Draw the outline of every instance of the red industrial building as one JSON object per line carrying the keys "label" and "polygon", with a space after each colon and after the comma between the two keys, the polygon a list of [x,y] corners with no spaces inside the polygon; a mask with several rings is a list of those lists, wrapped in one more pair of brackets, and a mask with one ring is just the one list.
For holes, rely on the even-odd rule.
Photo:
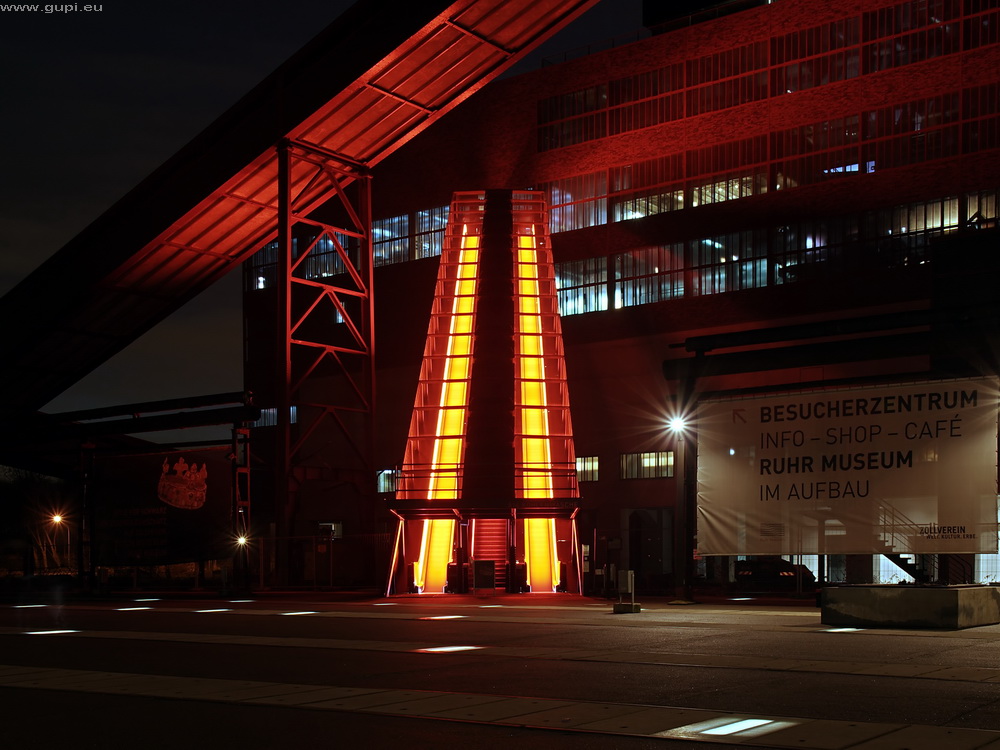
{"label": "red industrial building", "polygon": [[[113,510],[117,499],[88,486],[88,466],[110,451],[98,437],[134,434],[140,414],[234,403],[211,417],[233,427],[230,483],[212,467],[213,511],[230,520],[209,547],[182,555],[202,559],[243,536],[236,569],[266,585],[421,587],[427,568],[405,551],[404,522],[455,521],[434,580],[449,591],[475,587],[476,562],[491,562],[494,585],[522,591],[528,518],[546,520],[549,589],[613,592],[619,571],[632,570],[641,592],[689,595],[692,586],[807,589],[811,581],[931,580],[956,583],[1000,580],[995,514],[1000,174],[1000,2],[996,0],[739,0],[727,3],[646,3],[646,27],[632,40],[575,51],[526,74],[497,77],[597,0],[458,0],[404,5],[390,19],[374,0],[363,0],[0,301],[0,318],[12,323],[1,344],[5,463],[35,466],[39,457],[70,453],[83,489],[77,512],[79,573],[119,563],[101,559],[97,505]],[[561,333],[555,402],[511,394],[511,425],[484,435],[455,431],[479,459],[514,455],[512,478],[490,485],[500,460],[479,475],[477,498],[446,497],[419,483],[434,473],[412,458],[441,438],[416,416],[433,410],[433,330],[440,259],[456,243],[455,195],[521,195],[548,206],[531,224],[550,250],[555,299],[533,303]],[[53,415],[38,413],[51,399],[242,262],[245,270],[245,392]],[[530,475],[516,449],[541,438],[563,442],[544,498],[518,479]],[[476,357],[492,388],[508,388],[515,366],[495,350]],[[502,521],[501,547],[477,558],[474,523]],[[885,494],[868,512],[841,514],[829,491],[836,500]],[[479,300],[479,309],[518,310],[521,291]],[[807,453],[828,423],[837,431],[837,452]],[[474,404],[435,402],[474,431]],[[151,430],[209,417],[198,414],[143,421]],[[542,434],[517,427],[544,417],[566,429]],[[152,466],[154,484],[176,478],[161,455]],[[743,427],[754,414],[789,422],[774,428]],[[913,422],[882,420],[886,405],[915,414]],[[871,486],[896,475],[907,497]],[[964,503],[984,511],[957,522],[948,513]],[[760,506],[781,506],[775,516],[750,519],[757,494]],[[741,471],[730,471],[712,451],[725,449]],[[747,495],[715,516],[720,498]],[[706,421],[705,414],[732,416],[727,427]],[[861,517],[862,532],[842,521]]]}
{"label": "red industrial building", "polygon": [[[693,414],[705,399],[807,390],[909,383],[996,374],[997,211],[1000,192],[1000,6],[995,0],[782,0],[723,4],[691,16],[664,19],[647,12],[650,34],[633,42],[544,65],[540,70],[494,82],[372,170],[377,406],[374,450],[381,502],[391,505],[409,426],[444,231],[453,192],[493,189],[538,190],[547,198],[564,339],[580,493],[580,559],[586,588],[611,589],[615,570],[633,569],[641,590],[679,591],[697,578],[719,586],[737,585],[736,573],[753,565],[732,555],[692,561],[697,438],[668,428],[671,419]],[[901,558],[886,547],[898,574],[947,580],[990,580],[998,574],[993,556],[964,554]],[[819,556],[790,557],[788,568],[834,581],[866,582],[886,577],[879,554]],[[298,533],[311,534],[316,522],[344,522],[344,535],[386,527],[385,505],[369,515],[333,506],[323,511],[331,517],[299,518]],[[269,272],[261,254],[247,267],[249,305]]]}

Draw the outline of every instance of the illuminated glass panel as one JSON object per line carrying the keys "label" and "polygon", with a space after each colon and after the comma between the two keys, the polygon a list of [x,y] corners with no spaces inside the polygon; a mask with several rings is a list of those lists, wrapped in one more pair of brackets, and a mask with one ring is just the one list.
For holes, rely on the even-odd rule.
{"label": "illuminated glass panel", "polygon": [[402,215],[378,220],[372,222],[372,231],[374,258],[376,266],[402,262],[410,259],[410,246],[409,215]]}
{"label": "illuminated glass panel", "polygon": [[556,264],[555,269],[558,292],[559,310],[561,315],[571,315],[605,310],[609,309],[608,298],[607,258],[602,257],[575,261],[569,261]]}
{"label": "illuminated glass panel", "polygon": [[668,478],[674,476],[674,451],[659,451],[654,452],[630,453],[621,455],[621,479]]}
{"label": "illuminated glass panel", "polygon": [[664,247],[639,249],[615,256],[615,308],[654,303],[683,296],[685,291],[685,261],[683,243]]}
{"label": "illuminated glass panel", "polygon": [[415,233],[413,239],[413,245],[415,249],[417,259],[437,256],[442,253],[445,231],[449,214],[449,206],[445,206],[418,211],[415,215]]}
{"label": "illuminated glass panel", "polygon": [[385,469],[377,472],[377,486],[376,491],[379,493],[391,493],[395,492],[397,487],[398,473],[395,469]]}
{"label": "illuminated glass panel", "polygon": [[599,477],[599,458],[595,456],[578,456],[576,459],[576,469],[578,481],[598,481]]}

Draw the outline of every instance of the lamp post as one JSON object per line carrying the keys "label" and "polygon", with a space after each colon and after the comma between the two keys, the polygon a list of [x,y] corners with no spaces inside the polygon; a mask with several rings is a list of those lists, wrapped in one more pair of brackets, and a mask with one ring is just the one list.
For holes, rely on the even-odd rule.
{"label": "lamp post", "polygon": [[249,581],[249,550],[250,540],[245,532],[239,534],[235,540],[234,559],[233,582],[233,588],[235,593],[242,594],[249,593],[250,588]]}
{"label": "lamp post", "polygon": [[692,599],[692,589],[694,569],[693,558],[695,546],[695,511],[692,481],[696,472],[697,456],[689,443],[693,436],[693,429],[688,419],[683,416],[676,416],[669,420],[669,429],[673,435],[678,454],[675,465],[679,465],[680,475],[680,490],[675,497],[674,534],[674,553],[673,557],[675,593],[678,603],[690,603]]}
{"label": "lamp post", "polygon": [[64,526],[66,533],[65,561],[68,560],[71,554],[71,533],[70,526],[66,519],[63,515],[57,513],[52,515],[51,520],[57,530],[58,529]]}

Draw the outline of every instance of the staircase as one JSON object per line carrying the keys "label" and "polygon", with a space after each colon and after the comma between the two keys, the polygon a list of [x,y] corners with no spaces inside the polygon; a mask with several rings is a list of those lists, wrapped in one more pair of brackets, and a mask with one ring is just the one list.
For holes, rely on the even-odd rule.
{"label": "staircase", "polygon": [[905,555],[888,551],[881,553],[895,565],[914,579],[918,583],[927,583],[930,578],[925,568],[918,561],[920,556],[910,555]]}
{"label": "staircase", "polygon": [[919,525],[891,506],[883,505],[880,509],[880,540],[882,544],[881,554],[919,583],[927,583],[935,579],[944,584],[971,583],[974,578],[974,565],[967,556],[941,553],[935,556],[927,555],[903,554],[896,552],[897,547],[909,548],[909,537],[917,533]]}
{"label": "staircase", "polygon": [[506,590],[507,582],[507,519],[476,519],[474,523],[474,534],[472,552],[474,560],[494,560],[495,590]]}

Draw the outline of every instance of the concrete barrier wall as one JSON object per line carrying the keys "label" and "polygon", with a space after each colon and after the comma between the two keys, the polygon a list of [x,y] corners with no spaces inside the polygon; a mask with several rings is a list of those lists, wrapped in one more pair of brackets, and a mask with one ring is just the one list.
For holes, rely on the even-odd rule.
{"label": "concrete barrier wall", "polygon": [[988,586],[924,586],[866,585],[825,588],[821,594],[821,619],[824,624],[855,627],[926,628],[959,629],[1000,623],[1000,587]]}

